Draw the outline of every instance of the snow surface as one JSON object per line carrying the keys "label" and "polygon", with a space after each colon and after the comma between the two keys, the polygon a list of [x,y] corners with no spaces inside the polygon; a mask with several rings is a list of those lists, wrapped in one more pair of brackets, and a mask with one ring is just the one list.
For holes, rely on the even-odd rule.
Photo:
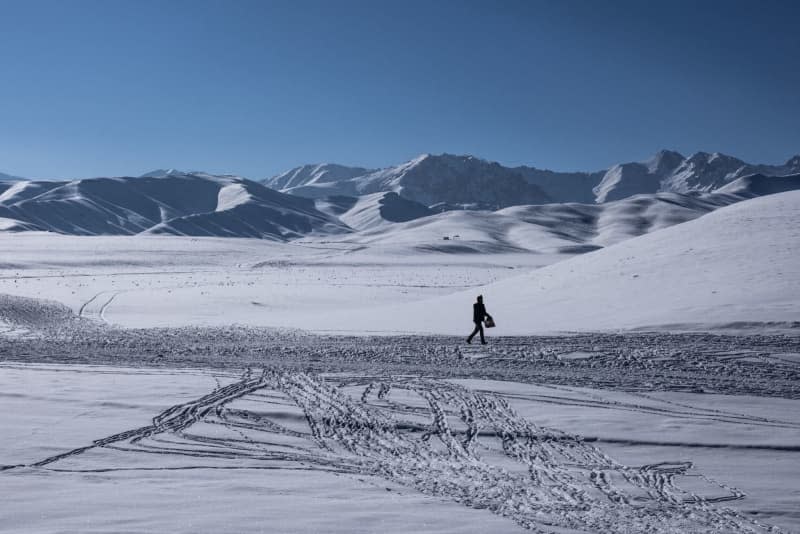
{"label": "snow surface", "polygon": [[[3,504],[0,508],[0,531],[33,533],[64,532],[324,532],[449,532],[524,531],[508,520],[413,491],[378,478],[346,473],[322,466],[315,468],[301,462],[263,462],[256,459],[132,453],[108,449],[38,467],[2,472]],[[113,367],[16,365],[7,364],[0,366],[0,393],[4,408],[0,416],[2,464],[33,463],[47,457],[89,444],[94,440],[132,428],[149,424],[153,416],[175,404],[188,402],[234,380],[236,374],[198,370],[153,370]],[[277,419],[294,418],[293,410],[275,403]],[[197,429],[211,436],[219,436],[213,427]]]}
{"label": "snow surface", "polygon": [[800,422],[797,399],[760,396],[602,390],[565,385],[532,384],[471,378],[448,381],[404,376],[369,377],[340,373],[320,377],[290,370],[166,369],[6,362],[0,366],[0,392],[5,408],[0,413],[4,506],[0,508],[0,523],[11,531],[156,532],[280,531],[285,532],[517,532],[527,528],[559,532],[775,532],[800,526],[797,489]]}

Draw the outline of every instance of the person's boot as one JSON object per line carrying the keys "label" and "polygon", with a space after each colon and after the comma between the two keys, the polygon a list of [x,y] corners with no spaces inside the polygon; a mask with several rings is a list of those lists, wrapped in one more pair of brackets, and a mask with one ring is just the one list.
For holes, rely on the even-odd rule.
{"label": "person's boot", "polygon": [[471,338],[467,338],[466,342],[469,344],[471,344]]}

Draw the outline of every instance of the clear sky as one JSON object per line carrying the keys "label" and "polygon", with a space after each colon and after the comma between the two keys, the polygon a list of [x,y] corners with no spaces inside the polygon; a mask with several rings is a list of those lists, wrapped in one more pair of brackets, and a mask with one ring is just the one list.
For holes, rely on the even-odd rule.
{"label": "clear sky", "polygon": [[0,0],[0,171],[29,177],[52,178],[136,175],[158,167],[227,172],[259,179],[303,163],[332,162],[376,167],[399,163],[421,153],[468,153],[510,165],[526,164],[559,170],[597,170],[617,162],[643,159],[659,149],[721,151],[757,163],[779,163],[800,151],[800,2],[760,0],[512,1],[379,0],[271,1],[134,0],[70,1]]}

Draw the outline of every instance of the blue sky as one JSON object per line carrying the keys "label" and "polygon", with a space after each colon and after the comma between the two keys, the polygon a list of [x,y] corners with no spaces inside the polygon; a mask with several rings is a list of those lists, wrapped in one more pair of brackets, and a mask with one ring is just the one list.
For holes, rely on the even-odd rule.
{"label": "blue sky", "polygon": [[800,1],[676,1],[376,1],[82,1],[0,0],[0,172],[47,178],[134,175],[159,167],[231,172],[254,178],[265,177],[299,164],[325,161],[372,166],[396,164],[424,152],[469,153],[507,164],[526,164],[559,170],[596,170],[617,162],[643,159],[661,148],[726,152],[753,162],[778,163],[800,151]]}

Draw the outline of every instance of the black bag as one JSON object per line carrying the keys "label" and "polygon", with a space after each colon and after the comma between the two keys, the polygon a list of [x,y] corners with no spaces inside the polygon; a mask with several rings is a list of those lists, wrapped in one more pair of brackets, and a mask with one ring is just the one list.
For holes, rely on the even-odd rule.
{"label": "black bag", "polygon": [[494,321],[492,317],[489,316],[485,318],[484,324],[486,328],[492,328],[496,326]]}

